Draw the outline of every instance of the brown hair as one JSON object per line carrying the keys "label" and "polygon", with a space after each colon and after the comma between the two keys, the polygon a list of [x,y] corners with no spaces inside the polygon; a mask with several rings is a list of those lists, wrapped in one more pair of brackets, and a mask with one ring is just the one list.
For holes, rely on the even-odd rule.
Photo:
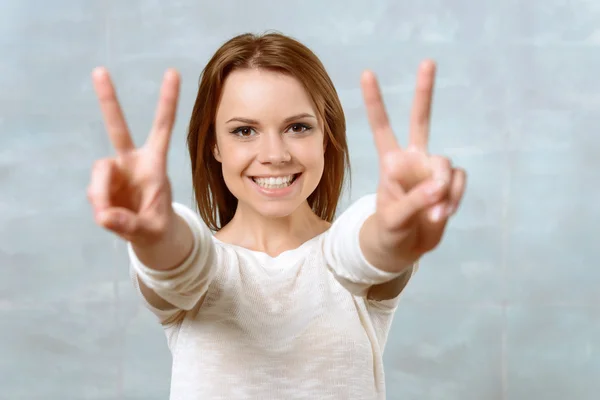
{"label": "brown hair", "polygon": [[210,229],[217,231],[227,224],[233,218],[238,202],[225,184],[220,163],[214,158],[213,151],[216,142],[215,133],[215,119],[223,85],[229,73],[236,69],[249,68],[258,68],[272,70],[288,74],[298,79],[304,86],[315,105],[319,118],[323,122],[325,139],[324,170],[321,180],[314,192],[308,198],[308,202],[316,215],[329,222],[333,221],[345,180],[345,175],[351,169],[347,145],[345,117],[339,98],[332,82],[320,60],[311,50],[294,39],[278,33],[269,33],[261,35],[246,33],[235,37],[223,44],[215,53],[202,72],[199,87],[188,130],[187,143],[191,160],[194,194],[200,216]]}

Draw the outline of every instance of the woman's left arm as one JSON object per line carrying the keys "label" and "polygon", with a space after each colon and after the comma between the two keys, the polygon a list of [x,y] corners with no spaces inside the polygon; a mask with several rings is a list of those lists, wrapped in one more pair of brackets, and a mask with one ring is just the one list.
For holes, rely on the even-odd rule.
{"label": "woman's left arm", "polygon": [[440,242],[449,219],[459,207],[466,186],[466,174],[464,170],[454,167],[449,159],[427,153],[435,71],[435,63],[425,60],[419,67],[414,101],[410,119],[409,142],[406,148],[400,147],[391,128],[376,78],[371,72],[364,72],[361,83],[369,121],[379,156],[379,183],[376,196],[375,212],[365,220],[361,228],[359,238],[360,248],[366,260],[380,270],[398,275],[395,279],[372,288],[371,291],[379,292],[379,296],[388,297],[400,292],[406,283],[403,272],[411,272],[414,265],[424,254],[434,249]]}

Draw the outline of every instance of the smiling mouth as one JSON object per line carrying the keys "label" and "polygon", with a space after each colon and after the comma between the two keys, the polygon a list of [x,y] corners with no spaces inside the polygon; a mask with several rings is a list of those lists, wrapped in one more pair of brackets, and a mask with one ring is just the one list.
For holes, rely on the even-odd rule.
{"label": "smiling mouth", "polygon": [[266,189],[280,189],[285,188],[293,184],[293,182],[302,174],[300,173],[285,176],[273,177],[252,177],[251,179],[260,187]]}

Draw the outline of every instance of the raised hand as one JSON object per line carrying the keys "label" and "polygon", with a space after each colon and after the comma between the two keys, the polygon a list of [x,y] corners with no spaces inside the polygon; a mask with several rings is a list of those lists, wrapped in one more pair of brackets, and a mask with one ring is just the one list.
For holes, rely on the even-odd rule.
{"label": "raised hand", "polygon": [[116,92],[108,72],[103,68],[96,68],[92,74],[94,86],[99,102],[108,134],[116,152],[116,156],[96,161],[92,170],[91,181],[88,188],[88,198],[93,208],[95,220],[99,225],[115,233],[124,239],[138,245],[150,245],[163,237],[176,219],[172,204],[171,186],[167,174],[167,156],[172,129],[174,124],[179,93],[180,79],[176,71],[168,70],[165,74],[160,93],[160,97],[153,125],[148,139],[142,147],[136,148],[134,144],[117,98]]}
{"label": "raised hand", "polygon": [[436,247],[440,241],[449,217],[457,210],[465,189],[466,175],[463,169],[454,168],[447,158],[428,154],[428,143],[435,72],[435,63],[425,60],[419,67],[414,100],[410,118],[409,141],[407,148],[400,147],[391,128],[377,81],[373,73],[367,71],[362,75],[361,84],[369,121],[379,156],[380,178],[377,193],[377,210],[375,215],[378,235],[382,248],[400,255],[403,260],[415,261],[422,255]]}

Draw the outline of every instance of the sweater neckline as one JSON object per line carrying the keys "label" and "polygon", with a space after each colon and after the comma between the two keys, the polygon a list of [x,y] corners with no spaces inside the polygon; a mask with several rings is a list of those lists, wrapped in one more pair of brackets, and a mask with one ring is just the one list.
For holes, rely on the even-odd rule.
{"label": "sweater neckline", "polygon": [[262,260],[269,261],[279,261],[296,259],[304,253],[309,246],[320,239],[327,231],[327,230],[307,240],[298,246],[298,247],[286,250],[275,256],[272,256],[265,252],[251,249],[241,246],[221,241],[221,240],[212,235],[213,241],[223,246],[251,254]]}

